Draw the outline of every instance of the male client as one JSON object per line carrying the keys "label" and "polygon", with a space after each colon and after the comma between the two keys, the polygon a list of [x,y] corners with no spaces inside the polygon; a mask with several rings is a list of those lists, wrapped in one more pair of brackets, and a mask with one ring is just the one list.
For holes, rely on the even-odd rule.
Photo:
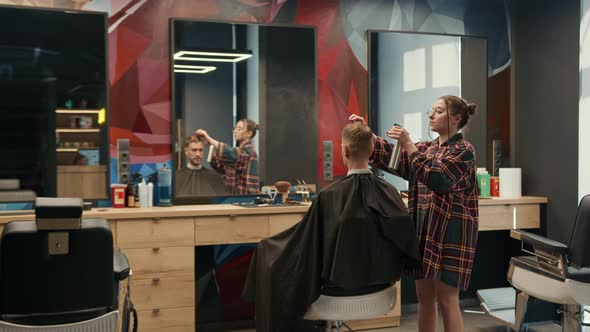
{"label": "male client", "polygon": [[229,190],[224,185],[222,176],[213,170],[203,167],[202,162],[204,154],[204,144],[203,139],[191,134],[185,141],[184,148],[184,153],[187,160],[186,167],[176,172],[175,179],[175,196],[211,196],[228,194]]}
{"label": "male client", "polygon": [[368,163],[374,144],[374,136],[370,128],[358,121],[344,127],[342,131],[342,156],[348,171],[347,176],[322,190],[302,220],[295,226],[259,243],[250,265],[243,296],[246,300],[255,301],[257,331],[288,331],[295,321],[303,316],[308,308],[322,293],[358,295],[377,291],[398,280],[403,269],[413,267],[421,262],[414,225],[398,192],[393,186],[370,173]]}

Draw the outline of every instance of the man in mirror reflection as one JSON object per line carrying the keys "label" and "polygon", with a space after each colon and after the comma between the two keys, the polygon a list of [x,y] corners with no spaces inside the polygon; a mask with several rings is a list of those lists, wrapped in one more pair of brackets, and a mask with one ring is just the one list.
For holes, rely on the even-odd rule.
{"label": "man in mirror reflection", "polygon": [[[396,140],[402,147],[401,159],[398,169],[390,169],[389,164],[394,146],[381,137],[376,137],[374,154],[370,157],[372,165],[409,181],[408,209],[416,226],[422,258],[421,267],[411,272],[416,282],[416,291],[418,299],[418,331],[423,332],[435,332],[437,324],[437,302],[439,305],[445,331],[463,331],[463,324],[459,302],[459,291],[468,288],[474,261],[478,230],[478,195],[476,175],[476,157],[474,147],[464,139],[460,129],[464,127],[475,112],[476,105],[456,96],[445,95],[435,101],[428,117],[430,130],[439,134],[434,140],[413,143],[407,131],[396,124],[387,132],[387,136]],[[361,116],[351,115],[349,121],[366,123]]]}
{"label": "man in mirror reflection", "polygon": [[184,152],[186,159],[186,166],[176,172],[175,177],[176,181],[175,188],[175,196],[208,196],[223,195],[229,193],[224,185],[222,176],[216,172],[202,165],[205,144],[204,139],[193,134],[186,139],[184,145]]}
{"label": "man in mirror reflection", "polygon": [[225,143],[220,142],[208,135],[207,130],[199,129],[194,133],[199,137],[203,137],[208,143],[214,147],[214,154],[212,158],[211,165],[218,173],[223,174],[225,185],[230,189],[231,193],[237,195],[259,193],[258,156],[254,145],[251,139],[256,135],[258,127],[256,123],[249,119],[242,119],[237,122],[233,132],[233,136],[237,146],[235,148]]}
{"label": "man in mirror reflection", "polygon": [[255,302],[256,330],[260,332],[273,331],[302,331],[297,322],[305,313],[309,306],[322,294],[334,296],[348,296],[375,293],[388,287],[399,279],[403,270],[411,270],[420,264],[420,258],[415,228],[399,193],[394,186],[374,175],[369,168],[369,158],[373,151],[374,141],[373,132],[364,124],[356,122],[345,126],[342,131],[342,157],[348,172],[346,177],[329,185],[321,191],[301,221],[287,230],[259,242],[251,262],[243,294],[245,300]]}

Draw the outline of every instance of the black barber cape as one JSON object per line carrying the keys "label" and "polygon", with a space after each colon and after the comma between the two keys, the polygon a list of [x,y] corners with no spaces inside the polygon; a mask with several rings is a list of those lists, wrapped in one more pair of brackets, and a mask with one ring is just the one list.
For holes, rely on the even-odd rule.
{"label": "black barber cape", "polygon": [[224,195],[229,194],[230,191],[224,186],[224,181],[222,175],[210,169],[203,167],[199,169],[192,169],[184,168],[176,172],[175,179],[175,196],[207,196]]}
{"label": "black barber cape", "polygon": [[322,289],[328,286],[355,289],[399,280],[402,269],[415,267],[421,260],[414,226],[399,193],[391,184],[371,174],[352,174],[327,187],[320,193],[302,220],[296,225],[274,236],[259,242],[249,268],[243,296],[246,301],[255,302],[256,326],[258,332],[273,331],[287,331],[294,321],[302,317],[311,303],[319,297]]}

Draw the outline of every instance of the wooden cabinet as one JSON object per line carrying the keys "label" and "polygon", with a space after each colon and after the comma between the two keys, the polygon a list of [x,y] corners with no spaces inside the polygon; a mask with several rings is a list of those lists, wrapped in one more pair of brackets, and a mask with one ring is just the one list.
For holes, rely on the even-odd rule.
{"label": "wooden cabinet", "polygon": [[[177,206],[165,208],[159,207],[143,209],[96,209],[84,212],[84,218],[104,218],[110,221],[116,246],[122,249],[128,258],[133,272],[131,283],[132,298],[138,311],[142,331],[195,331],[195,251],[195,246],[203,245],[257,242],[291,227],[301,220],[307,210],[307,206],[257,208],[243,208],[230,205],[202,205],[198,206]],[[540,204],[546,203],[548,199],[541,197],[524,197],[516,199],[492,199],[480,200],[479,208],[480,218],[479,231],[521,228],[538,228],[540,224]],[[350,326],[358,330],[384,327],[399,326],[401,314],[400,283],[397,283],[396,307],[388,314],[371,320],[349,322]],[[32,220],[35,216],[27,215],[0,216],[0,227],[10,220]]]}
{"label": "wooden cabinet", "polygon": [[117,220],[117,244],[126,254],[133,272],[133,278],[131,282],[131,296],[138,313],[142,331],[194,331],[195,327],[194,319],[195,315],[194,236],[194,217],[154,217],[152,218],[122,219]]}
{"label": "wooden cabinet", "polygon": [[257,242],[269,236],[269,215],[231,215],[229,216],[210,216],[196,217],[195,224],[195,239],[198,244],[203,245],[219,244],[246,243]]}

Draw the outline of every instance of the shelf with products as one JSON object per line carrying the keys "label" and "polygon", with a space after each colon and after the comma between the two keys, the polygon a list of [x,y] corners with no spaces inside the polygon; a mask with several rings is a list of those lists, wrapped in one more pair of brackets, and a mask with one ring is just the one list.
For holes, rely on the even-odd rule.
{"label": "shelf with products", "polygon": [[105,109],[55,109],[55,122],[57,165],[99,165],[101,145],[101,139],[105,122]]}

